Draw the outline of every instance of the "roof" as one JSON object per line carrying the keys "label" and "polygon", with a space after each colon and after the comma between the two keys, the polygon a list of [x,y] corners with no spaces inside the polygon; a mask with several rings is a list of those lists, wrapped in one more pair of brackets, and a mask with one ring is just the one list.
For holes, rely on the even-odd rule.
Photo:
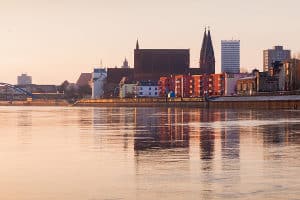
{"label": "roof", "polygon": [[136,49],[136,51],[147,53],[156,53],[169,54],[173,54],[182,53],[189,54],[190,50],[188,49]]}
{"label": "roof", "polygon": [[92,73],[81,73],[81,74],[76,83],[77,86],[82,86],[89,85],[89,82],[92,78]]}
{"label": "roof", "polygon": [[140,81],[136,84],[139,86],[158,86],[158,83],[154,81]]}

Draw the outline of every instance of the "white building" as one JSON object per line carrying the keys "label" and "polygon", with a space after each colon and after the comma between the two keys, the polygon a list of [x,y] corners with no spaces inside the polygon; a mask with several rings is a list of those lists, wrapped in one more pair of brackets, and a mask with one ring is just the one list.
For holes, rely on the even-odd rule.
{"label": "white building", "polygon": [[136,88],[137,84],[135,83],[127,83],[120,85],[120,90],[119,97],[122,98],[132,98],[136,96]]}
{"label": "white building", "polygon": [[17,79],[17,84],[20,85],[27,85],[32,84],[32,77],[27,75],[28,74],[21,74],[21,76],[18,76]]}
{"label": "white building", "polygon": [[272,63],[276,62],[277,61],[281,62],[287,60],[289,60],[291,57],[291,51],[289,50],[285,50],[284,51],[283,46],[274,46],[274,48],[272,49],[264,50],[263,53],[263,71],[268,71],[271,66],[272,68]]}
{"label": "white building", "polygon": [[94,99],[101,98],[103,96],[104,92],[104,85],[106,80],[107,74],[106,69],[100,68],[95,68],[92,74],[92,98]]}
{"label": "white building", "polygon": [[221,72],[224,73],[240,73],[240,40],[222,40],[221,43]]}
{"label": "white building", "polygon": [[136,93],[137,97],[158,97],[159,95],[159,87],[157,82],[149,81],[141,81],[137,83],[136,89]]}
{"label": "white building", "polygon": [[226,73],[225,74],[225,87],[224,96],[232,96],[237,94],[237,81],[242,78],[247,77],[250,75],[245,73],[241,74],[243,73],[238,74],[228,73],[230,74]]}

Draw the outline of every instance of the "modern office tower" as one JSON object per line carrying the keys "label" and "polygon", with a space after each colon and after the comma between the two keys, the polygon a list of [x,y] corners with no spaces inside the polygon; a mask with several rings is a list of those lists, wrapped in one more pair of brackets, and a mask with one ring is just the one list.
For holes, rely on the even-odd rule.
{"label": "modern office tower", "polygon": [[200,59],[199,66],[202,74],[214,74],[215,72],[215,60],[214,51],[211,38],[210,29],[206,34],[206,28],[205,30],[200,55]]}
{"label": "modern office tower", "polygon": [[95,68],[92,74],[92,98],[94,99],[101,98],[103,96],[104,92],[104,84],[106,80],[107,74],[106,69],[100,68]]}
{"label": "modern office tower", "polygon": [[263,69],[264,71],[268,71],[271,66],[272,68],[272,62],[273,64],[276,60],[277,61],[281,62],[287,60],[291,58],[291,51],[289,50],[285,50],[284,51],[283,46],[274,46],[274,48],[272,49],[264,50],[263,53]]}
{"label": "modern office tower", "polygon": [[238,40],[222,40],[221,43],[221,72],[224,73],[240,73],[240,41]]}
{"label": "modern office tower", "polygon": [[138,41],[137,41],[135,50],[134,51],[134,79],[137,81],[147,81],[149,80],[154,81],[158,81],[161,76],[167,76],[171,74],[182,74],[186,72],[189,68],[190,60],[190,54],[189,49],[140,49]]}
{"label": "modern office tower", "polygon": [[32,84],[32,77],[27,75],[28,74],[21,74],[21,76],[18,76],[17,79],[17,84],[20,85],[27,85]]}

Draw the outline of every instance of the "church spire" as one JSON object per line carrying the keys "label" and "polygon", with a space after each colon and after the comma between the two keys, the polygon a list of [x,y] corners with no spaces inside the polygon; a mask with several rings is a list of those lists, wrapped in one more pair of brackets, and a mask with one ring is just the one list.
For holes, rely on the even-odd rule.
{"label": "church spire", "polygon": [[213,46],[212,42],[211,35],[209,27],[207,32],[205,27],[205,29],[202,46],[200,54],[200,63],[199,67],[200,67],[202,73],[207,74],[214,74],[215,72],[215,59]]}
{"label": "church spire", "polygon": [[137,38],[136,47],[137,51],[139,48],[139,43]]}
{"label": "church spire", "polygon": [[200,69],[203,64],[205,57],[206,52],[207,40],[206,28],[205,26],[204,37],[203,35],[202,45],[200,53],[200,58],[199,65]]}

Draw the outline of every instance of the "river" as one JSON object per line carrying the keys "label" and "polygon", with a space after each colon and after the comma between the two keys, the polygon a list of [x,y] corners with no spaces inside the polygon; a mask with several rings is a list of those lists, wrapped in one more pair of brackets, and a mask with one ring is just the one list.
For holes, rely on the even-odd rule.
{"label": "river", "polygon": [[0,199],[11,200],[45,200],[66,199],[75,200],[166,199],[300,199],[300,110],[218,110],[179,108],[85,108],[63,107],[0,107]]}

